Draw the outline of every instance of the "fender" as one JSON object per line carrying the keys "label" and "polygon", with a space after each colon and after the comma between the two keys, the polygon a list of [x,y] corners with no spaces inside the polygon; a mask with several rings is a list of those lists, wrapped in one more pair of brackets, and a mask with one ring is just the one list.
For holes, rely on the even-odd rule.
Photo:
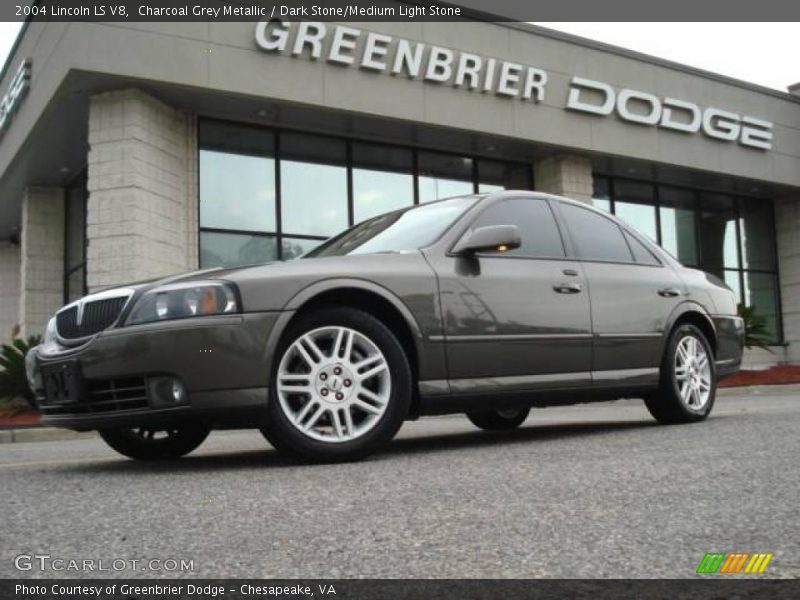
{"label": "fender", "polygon": [[716,327],[706,308],[694,301],[690,300],[686,300],[675,307],[665,321],[665,326],[662,338],[664,344],[676,321],[683,315],[689,312],[700,313],[716,336]]}
{"label": "fender", "polygon": [[298,310],[309,301],[322,293],[343,288],[356,289],[376,294],[391,304],[402,316],[410,328],[416,344],[418,355],[422,356],[420,345],[424,341],[424,337],[417,321],[414,316],[404,303],[390,290],[373,282],[356,278],[332,278],[316,282],[300,290],[283,307],[281,316],[276,323],[268,339],[266,349],[265,356],[272,356],[286,327]]}

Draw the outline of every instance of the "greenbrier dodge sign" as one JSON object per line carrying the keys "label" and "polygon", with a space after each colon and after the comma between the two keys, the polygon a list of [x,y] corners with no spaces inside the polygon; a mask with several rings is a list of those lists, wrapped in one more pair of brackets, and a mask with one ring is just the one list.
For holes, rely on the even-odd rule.
{"label": "greenbrier dodge sign", "polygon": [[[262,50],[298,56],[306,53],[313,59],[379,72],[384,72],[439,84],[448,83],[457,88],[494,94],[536,103],[544,101],[547,90],[548,73],[540,68],[414,41],[346,26],[319,22],[305,22],[291,23],[274,20],[258,22],[255,32],[256,45]],[[615,89],[608,83],[573,76],[565,106],[567,110],[602,116],[615,114],[622,120],[642,126],[649,126],[691,134],[702,133],[709,137],[726,142],[734,142],[746,147],[768,150],[772,148],[772,122],[713,107],[701,107],[689,101],[668,97],[661,98],[646,92],[629,89]]]}

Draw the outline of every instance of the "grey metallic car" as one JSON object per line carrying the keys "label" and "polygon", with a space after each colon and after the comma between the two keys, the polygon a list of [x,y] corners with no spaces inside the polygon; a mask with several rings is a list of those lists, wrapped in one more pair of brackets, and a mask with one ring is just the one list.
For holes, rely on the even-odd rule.
{"label": "grey metallic car", "polygon": [[538,193],[511,191],[451,198],[385,214],[356,225],[294,261],[194,272],[91,294],[59,310],[48,325],[43,343],[27,355],[28,375],[44,425],[97,431],[112,448],[135,459],[177,458],[195,449],[213,428],[259,428],[276,449],[315,461],[353,460],[367,455],[390,441],[405,420],[424,415],[463,412],[479,428],[497,430],[519,427],[532,407],[641,396],[652,415],[661,423],[687,423],[706,419],[714,404],[717,378],[740,368],[744,333],[733,293],[717,277],[681,266],[673,257],[614,217],[578,202]]}

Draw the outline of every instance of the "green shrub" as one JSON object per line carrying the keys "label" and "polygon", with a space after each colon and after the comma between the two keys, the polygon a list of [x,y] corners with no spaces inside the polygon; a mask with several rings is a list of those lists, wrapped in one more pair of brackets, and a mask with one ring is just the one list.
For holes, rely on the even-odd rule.
{"label": "green shrub", "polygon": [[761,348],[766,350],[771,353],[770,342],[771,342],[769,333],[767,329],[766,319],[762,316],[758,314],[755,306],[746,306],[739,304],[739,313],[744,322],[745,330],[745,345],[748,349],[753,348]]}
{"label": "green shrub", "polygon": [[40,343],[40,336],[31,336],[26,339],[18,338],[13,339],[11,343],[0,345],[0,400],[5,400],[7,403],[17,398],[24,398],[29,401],[33,400],[34,395],[28,384],[25,371],[25,356],[32,347]]}

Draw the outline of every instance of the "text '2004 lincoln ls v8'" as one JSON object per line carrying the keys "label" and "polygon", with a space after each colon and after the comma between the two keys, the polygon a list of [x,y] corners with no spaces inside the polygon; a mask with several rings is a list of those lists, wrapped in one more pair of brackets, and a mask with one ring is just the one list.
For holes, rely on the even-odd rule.
{"label": "text '2004 lincoln ls v8'", "polygon": [[503,192],[451,198],[385,214],[353,226],[295,261],[196,272],[94,293],[61,309],[48,324],[44,341],[27,355],[27,371],[44,424],[81,430],[96,429],[111,448],[136,459],[177,458],[195,449],[214,428],[259,428],[276,449],[315,461],[352,460],[371,453],[391,440],[404,421],[421,415],[463,412],[480,429],[510,429],[523,423],[531,407],[640,396],[659,423],[686,423],[705,419],[713,407],[718,376],[739,369],[745,333],[733,293],[718,278],[680,265],[672,256],[615,218],[576,201],[530,192]]}

